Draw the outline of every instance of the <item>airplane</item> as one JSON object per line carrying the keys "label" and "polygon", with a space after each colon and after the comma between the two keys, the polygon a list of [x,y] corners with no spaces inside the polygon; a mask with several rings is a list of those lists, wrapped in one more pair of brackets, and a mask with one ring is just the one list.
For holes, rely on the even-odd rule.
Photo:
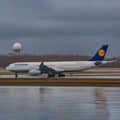
{"label": "airplane", "polygon": [[8,65],[6,68],[7,71],[14,72],[15,74],[16,79],[18,77],[18,73],[22,73],[26,72],[29,73],[30,76],[36,76],[46,73],[48,74],[48,78],[51,77],[55,77],[56,73],[58,76],[59,77],[63,77],[65,76],[64,72],[79,72],[93,68],[97,67],[101,65],[109,63],[111,61],[104,61],[104,58],[105,56],[109,45],[103,45],[92,58],[88,61],[67,61],[51,62],[19,62]]}

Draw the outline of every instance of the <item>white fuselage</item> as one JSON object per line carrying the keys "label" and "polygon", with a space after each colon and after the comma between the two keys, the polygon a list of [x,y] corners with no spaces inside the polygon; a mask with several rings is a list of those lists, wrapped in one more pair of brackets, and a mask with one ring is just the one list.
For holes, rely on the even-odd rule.
{"label": "white fuselage", "polygon": [[[44,66],[45,64],[46,66],[51,68],[58,72],[70,72],[81,71],[93,68],[98,66],[100,65],[95,65],[96,61],[70,61],[66,62],[63,61],[59,62],[44,62]],[[41,64],[41,62],[18,62],[20,63],[15,63],[11,64],[5,68],[8,69],[6,70],[13,72],[29,72],[31,70],[39,70],[39,68]],[[102,61],[102,64],[106,64],[108,62],[106,61]]]}

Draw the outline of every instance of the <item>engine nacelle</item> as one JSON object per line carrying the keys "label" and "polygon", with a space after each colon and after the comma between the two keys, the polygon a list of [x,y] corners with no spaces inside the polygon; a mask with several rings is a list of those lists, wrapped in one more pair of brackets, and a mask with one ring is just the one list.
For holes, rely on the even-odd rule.
{"label": "engine nacelle", "polygon": [[40,72],[42,71],[33,69],[29,71],[30,76],[38,76],[38,75],[42,73]]}

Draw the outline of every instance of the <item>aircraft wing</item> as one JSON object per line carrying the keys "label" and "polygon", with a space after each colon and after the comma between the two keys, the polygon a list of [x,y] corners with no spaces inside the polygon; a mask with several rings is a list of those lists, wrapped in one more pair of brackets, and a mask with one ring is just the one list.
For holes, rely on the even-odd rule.
{"label": "aircraft wing", "polygon": [[49,73],[56,74],[62,72],[63,70],[55,67],[51,67],[44,65],[43,61],[40,65],[39,70],[40,68],[41,73]]}

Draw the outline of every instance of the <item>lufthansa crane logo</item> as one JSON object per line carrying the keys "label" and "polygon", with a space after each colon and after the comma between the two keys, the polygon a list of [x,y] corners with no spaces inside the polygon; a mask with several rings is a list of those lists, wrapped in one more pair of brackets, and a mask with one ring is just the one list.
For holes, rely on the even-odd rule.
{"label": "lufthansa crane logo", "polygon": [[102,49],[100,49],[98,53],[100,57],[103,57],[105,55],[105,51]]}

